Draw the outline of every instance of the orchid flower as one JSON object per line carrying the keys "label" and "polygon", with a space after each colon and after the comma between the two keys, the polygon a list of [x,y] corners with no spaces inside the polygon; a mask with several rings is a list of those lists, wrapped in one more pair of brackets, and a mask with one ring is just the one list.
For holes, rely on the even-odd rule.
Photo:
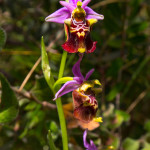
{"label": "orchid flower", "polygon": [[[102,91],[101,87],[99,86],[101,85],[99,81],[97,80],[92,80],[90,81],[88,80],[94,71],[94,69],[92,69],[87,73],[85,77],[84,78],[80,70],[80,63],[82,59],[82,57],[80,57],[76,64],[73,66],[72,71],[74,75],[74,76],[71,81],[67,81],[60,89],[55,95],[54,101],[55,100],[63,95],[73,91],[72,96],[73,96],[74,112],[74,117],[84,122],[89,122],[93,120],[96,115],[97,109],[98,109],[98,105],[97,101],[95,97],[96,94]],[[97,86],[99,87],[94,87]]]}
{"label": "orchid flower", "polygon": [[92,53],[96,48],[96,42],[97,41],[93,42],[90,37],[91,26],[92,28],[93,24],[97,22],[97,20],[101,20],[104,19],[104,16],[97,13],[87,6],[88,4],[91,0],[84,0],[82,4],[82,0],[69,0],[69,3],[64,1],[60,1],[60,4],[65,7],[61,8],[47,17],[46,18],[45,20],[48,22],[64,23],[65,25],[65,31],[67,36],[67,40],[62,46],[64,50],[70,53],[78,53],[76,52],[82,53],[86,52],[87,53]]}
{"label": "orchid flower", "polygon": [[87,150],[98,150],[95,145],[93,141],[91,140],[90,139],[90,144],[88,143],[86,139],[87,137],[87,128],[84,132],[83,136],[83,140],[84,146],[86,149]]}

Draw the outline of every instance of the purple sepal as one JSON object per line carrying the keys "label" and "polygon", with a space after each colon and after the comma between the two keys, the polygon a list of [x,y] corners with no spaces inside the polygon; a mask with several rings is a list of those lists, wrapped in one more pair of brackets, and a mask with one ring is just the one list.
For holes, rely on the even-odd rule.
{"label": "purple sepal", "polygon": [[79,0],[69,0],[69,3],[73,4],[76,8],[77,1]]}
{"label": "purple sepal", "polygon": [[88,4],[91,0],[84,0],[82,4],[82,8],[84,9]]}
{"label": "purple sepal", "polygon": [[79,77],[73,77],[73,80],[75,80],[81,85],[83,82],[83,80]]}
{"label": "purple sepal", "polygon": [[90,8],[90,7],[87,6],[83,9],[85,10],[87,15],[86,14],[86,19],[92,19],[103,20],[104,18],[104,16],[100,14],[97,13]]}
{"label": "purple sepal", "polygon": [[83,143],[85,148],[88,148],[90,144],[88,143],[86,139],[87,135],[87,131],[89,130],[86,129],[83,134]]}
{"label": "purple sepal", "polygon": [[64,1],[60,1],[60,4],[65,7],[70,11],[71,14],[72,12],[75,8],[75,6],[71,5],[70,4],[70,3]]}
{"label": "purple sepal", "polygon": [[91,76],[95,69],[94,68],[92,69],[86,74],[85,79],[86,80],[88,80],[90,76]]}
{"label": "purple sepal", "polygon": [[87,128],[84,132],[83,136],[83,140],[84,146],[86,149],[87,150],[98,150],[95,145],[93,141],[91,139],[90,141],[90,145],[87,141],[86,139],[87,135],[87,130],[88,132]]}
{"label": "purple sepal", "polygon": [[69,81],[65,83],[55,95],[55,98],[52,100],[55,100],[60,97],[67,93],[68,93],[78,88],[80,85],[76,80],[71,80],[73,81]]}
{"label": "purple sepal", "polygon": [[80,70],[80,63],[82,59],[82,57],[80,57],[76,64],[73,66],[72,71],[75,77],[80,77],[83,81],[84,79],[84,78]]}
{"label": "purple sepal", "polygon": [[97,150],[97,148],[92,140],[90,140],[90,146],[89,150]]}
{"label": "purple sepal", "polygon": [[53,13],[47,17],[46,16],[45,21],[50,22],[54,22],[64,24],[64,22],[66,18],[70,18],[71,16],[71,14],[67,8],[63,7],[64,8],[61,8]]}

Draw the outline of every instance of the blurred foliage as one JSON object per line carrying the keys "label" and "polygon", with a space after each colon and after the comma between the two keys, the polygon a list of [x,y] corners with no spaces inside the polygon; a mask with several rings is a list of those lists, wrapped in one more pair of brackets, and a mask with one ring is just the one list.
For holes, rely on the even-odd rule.
{"label": "blurred foliage", "polygon": [[[98,117],[100,114],[103,118],[103,123],[99,126],[92,127],[93,131],[88,133],[88,139],[92,139],[99,149],[108,150],[111,144],[117,150],[150,150],[150,108],[149,110],[150,103],[150,51],[150,0],[119,0],[114,2],[111,0],[106,0],[100,1],[92,0],[90,6],[94,8],[96,12],[103,14],[106,18],[94,25],[91,35],[93,40],[98,41],[96,51],[91,54],[85,55],[81,65],[83,74],[93,67],[96,70],[90,79],[99,79],[103,87],[103,91],[101,95],[97,97],[99,104]],[[43,36],[47,47],[48,56],[50,61],[51,70],[55,79],[57,78],[62,51],[61,46],[65,40],[65,36],[63,30],[63,25],[54,23],[47,23],[44,21],[45,17],[56,10],[61,7],[59,1],[49,0],[42,1],[16,0],[15,2],[11,0],[0,0],[0,71],[5,77],[1,76],[0,97],[1,97],[0,112],[0,116],[2,111],[1,106],[3,102],[3,93],[7,92],[6,99],[10,102],[8,108],[14,107],[11,101],[18,99],[19,103],[19,111],[18,116],[15,120],[15,113],[11,111],[8,113],[13,113],[14,117],[9,120],[9,124],[0,125],[0,150],[30,150],[34,149],[39,150],[43,149],[47,150],[48,146],[47,135],[49,130],[57,148],[61,150],[62,148],[60,127],[56,108],[55,104],[52,100],[54,96],[47,84],[43,76],[41,65],[37,67],[22,91],[18,91],[19,88],[26,76],[40,56],[41,55],[40,46],[41,35]],[[64,107],[65,114],[67,122],[69,139],[69,150],[84,150],[82,136],[85,125],[72,118],[72,108],[69,104],[69,107]],[[72,76],[71,68],[78,58],[77,54],[76,56],[69,53],[65,70],[65,76]],[[71,94],[67,94],[61,98],[64,105],[72,101]],[[7,78],[12,87],[13,91],[10,88],[5,78]],[[90,123],[89,128],[94,125]],[[4,91],[4,86],[8,91]],[[57,41],[53,40],[57,37]],[[51,104],[47,106],[47,102]]]}
{"label": "blurred foliage", "polygon": [[2,124],[7,123],[12,121],[17,117],[18,111],[18,101],[15,94],[11,88],[9,84],[3,76],[3,75],[0,74],[0,79],[2,87],[1,101],[0,110],[0,124]]}
{"label": "blurred foliage", "polygon": [[0,44],[0,51],[4,45],[6,41],[6,34],[5,29],[4,31],[1,27],[0,30],[0,39],[1,37]]}

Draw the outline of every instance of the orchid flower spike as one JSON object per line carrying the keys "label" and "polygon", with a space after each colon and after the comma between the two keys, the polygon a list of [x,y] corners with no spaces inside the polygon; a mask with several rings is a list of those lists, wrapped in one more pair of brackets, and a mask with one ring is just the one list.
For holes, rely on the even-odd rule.
{"label": "orchid flower spike", "polygon": [[88,130],[86,129],[84,132],[83,136],[83,140],[84,146],[86,149],[87,150],[98,150],[95,145],[93,141],[91,140],[90,139],[90,144],[87,142],[86,137],[87,139],[87,134]]}
{"label": "orchid flower spike", "polygon": [[102,91],[101,85],[99,81],[97,80],[92,80],[90,81],[88,80],[94,71],[94,69],[92,69],[87,73],[85,77],[82,74],[80,70],[80,63],[82,59],[82,57],[80,57],[76,64],[73,66],[72,71],[74,75],[73,80],[69,81],[66,82],[55,95],[54,101],[55,100],[63,95],[73,91],[72,96],[73,96],[74,112],[74,117],[84,122],[89,122],[93,120],[96,115],[97,109],[98,109],[98,105],[97,101],[95,97],[96,94]]}
{"label": "orchid flower spike", "polygon": [[71,18],[71,17],[73,10],[77,7],[77,3],[81,5],[82,4],[82,10],[83,8],[86,14],[86,19],[92,19],[103,20],[104,18],[104,16],[100,14],[99,14],[94,11],[89,7],[87,6],[88,4],[91,0],[85,0],[82,2],[82,0],[69,0],[69,2],[61,1],[60,2],[61,5],[63,6],[65,7],[63,7],[51,14],[52,15],[47,16],[45,20],[48,22],[54,22],[64,24],[64,22],[66,19]]}

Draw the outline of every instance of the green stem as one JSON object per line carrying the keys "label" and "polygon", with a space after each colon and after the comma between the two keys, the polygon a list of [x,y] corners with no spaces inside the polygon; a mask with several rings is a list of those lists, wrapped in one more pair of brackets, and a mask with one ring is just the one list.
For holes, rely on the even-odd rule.
{"label": "green stem", "polygon": [[[68,150],[68,139],[66,125],[64,114],[62,105],[61,98],[58,98],[56,101],[57,108],[60,122],[61,129],[62,135],[63,149],[64,150]],[[64,70],[67,56],[67,52],[65,51],[63,51],[61,62],[60,67],[58,78],[59,79],[63,77]]]}
{"label": "green stem", "polygon": [[64,70],[67,56],[67,52],[65,51],[63,51],[61,62],[60,67],[58,78],[59,79],[63,77]]}

